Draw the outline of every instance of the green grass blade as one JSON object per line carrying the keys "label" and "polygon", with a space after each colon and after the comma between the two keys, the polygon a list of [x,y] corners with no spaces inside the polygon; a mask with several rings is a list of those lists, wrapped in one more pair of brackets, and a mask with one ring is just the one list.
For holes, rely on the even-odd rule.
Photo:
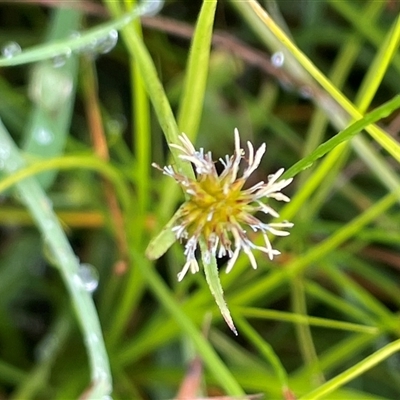
{"label": "green grass blade", "polygon": [[393,98],[379,107],[367,114],[362,118],[353,123],[348,127],[334,136],[334,137],[322,144],[310,154],[302,159],[285,172],[283,176],[284,178],[293,177],[303,170],[310,167],[316,160],[335,149],[340,144],[351,139],[354,136],[367,127],[367,126],[384,118],[391,114],[392,112],[400,107],[400,95],[398,95]]}
{"label": "green grass blade", "polygon": [[[33,100],[33,107],[25,133],[23,149],[28,153],[47,158],[60,155],[63,151],[69,131],[71,117],[75,96],[78,62],[76,54],[72,54],[68,59],[60,61],[66,64],[56,67],[53,61],[43,61],[34,67],[30,84]],[[48,44],[63,39],[78,28],[82,15],[74,10],[60,8],[54,12],[47,40]],[[36,177],[45,189],[55,180],[56,170]]]}
{"label": "green grass blade", "polygon": [[96,171],[112,182],[123,207],[127,210],[130,199],[130,194],[124,181],[122,178],[120,173],[108,163],[101,160],[96,157],[90,156],[64,156],[32,163],[28,166],[21,168],[13,174],[3,178],[0,182],[0,193],[29,177],[43,172],[52,170],[85,169]]}
{"label": "green grass blade", "polygon": [[374,220],[388,209],[396,203],[399,194],[398,191],[389,194],[385,196],[363,213],[354,219],[327,239],[311,248],[307,253],[286,265],[284,270],[273,271],[266,277],[261,279],[250,287],[245,287],[237,293],[231,297],[233,302],[237,304],[245,304],[263,296],[270,291],[279,286],[288,279],[303,271],[311,265],[327,255],[363,229],[368,224]]}
{"label": "green grass blade", "polygon": [[397,54],[400,38],[400,15],[396,20],[392,28],[388,33],[384,41],[377,52],[373,61],[357,93],[355,101],[361,113],[366,111],[374,97],[382,81],[393,58]]}
{"label": "green grass blade", "polygon": [[[44,240],[51,252],[67,287],[83,334],[90,362],[92,383],[86,397],[92,399],[101,398],[111,393],[112,387],[112,382],[109,364],[102,333],[95,306],[92,297],[82,284],[78,274],[79,268],[79,263],[53,210],[49,205],[49,201],[39,184],[34,179],[30,178],[17,183],[17,189],[21,198],[32,215],[42,235]],[[0,123],[0,140],[2,151],[1,167],[8,174],[14,174],[16,170],[23,167],[24,163],[16,146],[2,123]]]}
{"label": "green grass blade", "polygon": [[217,1],[215,0],[209,1],[203,1],[196,26],[190,49],[189,58],[186,69],[185,81],[178,114],[178,123],[179,129],[187,134],[189,138],[194,139],[197,132],[201,117],[206,86],[208,71],[213,24]]}
{"label": "green grass blade", "polygon": [[132,249],[132,259],[136,261],[138,267],[148,283],[154,294],[158,298],[160,302],[174,318],[179,323],[180,329],[190,337],[194,344],[198,353],[202,358],[208,368],[224,389],[228,395],[244,395],[243,391],[229,369],[219,358],[209,343],[189,319],[183,311],[181,307],[173,297],[165,284],[156,272],[150,262]]}
{"label": "green grass blade", "polygon": [[235,314],[235,319],[240,329],[243,333],[266,360],[271,366],[275,373],[280,383],[283,395],[289,388],[288,375],[278,356],[274,351],[270,344],[263,339],[248,322],[244,318],[240,316]]}
{"label": "green grass blade", "polygon": [[[217,1],[204,1],[198,17],[191,45],[185,73],[183,92],[180,99],[177,123],[180,131],[185,133],[194,142],[196,137],[201,118],[208,74],[210,51],[214,19]],[[180,191],[178,187],[172,181],[166,181],[161,192],[161,196],[164,200],[160,208],[159,212],[160,218],[170,215]]]}
{"label": "green grass blade", "polygon": [[[173,113],[170,104],[158,75],[157,70],[153,62],[150,54],[142,40],[132,25],[127,25],[123,30],[123,35],[126,45],[131,57],[135,59],[145,87],[156,113],[158,121],[164,133],[168,144],[179,144],[180,142],[178,137],[180,133]],[[173,147],[169,149],[173,155],[177,168],[190,177],[194,177],[193,169],[179,158],[179,151]],[[105,2],[112,14],[118,17],[122,13],[116,2],[108,0]]]}
{"label": "green grass blade", "polygon": [[313,391],[299,398],[299,400],[314,400],[319,399],[333,392],[344,385],[367,371],[388,358],[395,353],[400,351],[400,340],[396,340],[382,348],[355,365],[349,368],[345,371],[334,378],[330,380]]}
{"label": "green grass blade", "polygon": [[218,272],[218,268],[215,256],[210,259],[211,260],[206,259],[205,254],[207,254],[207,245],[203,242],[201,242],[201,246],[202,260],[205,274],[207,282],[212,294],[213,295],[222,315],[230,329],[232,330],[235,335],[238,335],[237,331],[223,295],[223,291],[220,280]]}
{"label": "green grass blade", "polygon": [[[248,4],[271,31],[279,40],[284,47],[288,49],[305,70],[327,91],[350,116],[353,120],[362,118],[362,113],[331,83],[311,61],[287,36],[262,8],[255,0],[249,0]],[[366,128],[367,132],[390,154],[400,163],[400,145],[389,135],[377,126],[372,125]]]}
{"label": "green grass blade", "polygon": [[0,57],[0,67],[13,66],[41,61],[55,58],[56,57],[67,57],[73,52],[96,52],[96,44],[101,45],[109,36],[113,30],[119,30],[123,28],[133,20],[145,14],[151,6],[151,1],[145,0],[140,7],[136,7],[131,11],[119,17],[119,18],[83,32],[79,35],[71,35],[71,38],[57,40],[50,43],[35,46],[29,49],[23,50],[21,53],[9,58],[5,57]]}

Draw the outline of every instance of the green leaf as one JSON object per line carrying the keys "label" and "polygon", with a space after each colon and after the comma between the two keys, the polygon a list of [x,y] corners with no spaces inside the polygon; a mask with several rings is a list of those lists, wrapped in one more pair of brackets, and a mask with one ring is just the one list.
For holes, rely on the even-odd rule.
{"label": "green leaf", "polygon": [[392,112],[400,107],[400,95],[398,95],[355,122],[329,140],[322,144],[310,154],[302,159],[285,172],[283,178],[293,177],[303,170],[310,167],[315,161],[334,149],[341,143],[351,139],[354,136],[366,127],[381,119],[386,117],[392,113]]}
{"label": "green leaf", "polygon": [[[117,30],[121,29],[127,25],[133,20],[146,13],[147,7],[151,7],[151,1],[145,1],[142,6],[136,7],[133,10],[110,22],[105,23],[89,30],[79,35],[73,35],[68,38],[54,41],[45,44],[39,45],[23,51],[21,53],[10,58],[0,57],[0,66],[13,66],[35,62],[50,59],[54,57],[61,56],[75,52],[84,51],[85,48],[91,49],[94,43],[98,42],[99,46],[108,36],[112,30]],[[144,4],[149,2],[149,5]]]}
{"label": "green leaf", "polygon": [[[42,62],[35,65],[31,77],[30,85],[34,100],[29,120],[25,130],[23,150],[38,157],[49,158],[57,156],[63,152],[69,131],[72,111],[75,99],[76,79],[78,68],[77,54],[73,54],[68,58],[62,59],[63,65],[55,67],[55,60]],[[54,12],[47,40],[48,45],[56,41],[65,39],[78,28],[81,20],[81,14],[73,10],[60,8]],[[48,188],[55,179],[57,171],[51,171],[36,177],[44,189]]]}
{"label": "green leaf", "polygon": [[151,260],[155,260],[159,258],[166,253],[166,252],[172,245],[176,240],[176,236],[172,229],[176,222],[179,218],[181,214],[180,211],[182,206],[174,215],[155,238],[152,239],[146,249],[145,253],[146,257]]}
{"label": "green leaf", "polygon": [[210,260],[206,259],[205,255],[206,255],[208,251],[203,240],[200,243],[202,256],[202,260],[206,278],[208,285],[213,296],[220,310],[222,315],[230,329],[234,332],[235,335],[239,335],[237,331],[223,295],[223,291],[219,277],[217,264],[216,261],[215,256],[210,257]]}
{"label": "green leaf", "polygon": [[330,380],[313,391],[300,398],[301,400],[326,398],[325,396],[333,392],[367,371],[388,358],[400,350],[400,340],[397,340],[380,349],[371,355],[365,358],[360,362],[349,368],[345,371]]}

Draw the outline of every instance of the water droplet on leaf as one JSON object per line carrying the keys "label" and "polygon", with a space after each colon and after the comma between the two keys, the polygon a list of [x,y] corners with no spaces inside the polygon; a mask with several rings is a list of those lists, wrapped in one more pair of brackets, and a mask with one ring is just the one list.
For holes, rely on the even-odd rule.
{"label": "water droplet on leaf", "polygon": [[9,42],[2,47],[2,56],[8,59],[13,57],[21,53],[21,50],[22,52],[20,45],[16,42],[13,41]]}
{"label": "water droplet on leaf", "polygon": [[99,279],[99,275],[97,270],[93,265],[86,263],[82,263],[79,267],[78,274],[79,280],[80,278],[80,283],[83,285],[84,289],[91,293],[95,291],[98,286]]}
{"label": "water droplet on leaf", "polygon": [[271,61],[273,65],[277,68],[279,68],[283,66],[284,62],[284,57],[285,59],[283,52],[279,51],[277,52],[275,52],[271,57]]}
{"label": "water droplet on leaf", "polygon": [[72,52],[70,49],[68,49],[64,52],[56,55],[52,58],[52,61],[53,67],[58,68],[64,66],[67,61],[71,56]]}
{"label": "water droplet on leaf", "polygon": [[154,16],[162,9],[164,2],[164,0],[155,0],[147,2],[144,6],[145,8],[143,13],[141,13],[141,16],[150,16],[148,17]]}
{"label": "water droplet on leaf", "polygon": [[0,143],[0,159],[2,160],[6,160],[9,158],[11,151],[10,147],[8,144],[4,143]]}
{"label": "water droplet on leaf", "polygon": [[70,35],[69,36],[70,39],[79,39],[81,37],[81,33],[78,31],[72,31]]}
{"label": "water droplet on leaf", "polygon": [[109,52],[114,48],[118,41],[118,31],[114,29],[113,28],[106,36],[101,38],[97,40],[94,50],[98,53],[103,54],[105,54]]}
{"label": "water droplet on leaf", "polygon": [[37,142],[42,145],[49,145],[53,140],[53,134],[52,132],[47,130],[42,127],[35,132],[34,136]]}

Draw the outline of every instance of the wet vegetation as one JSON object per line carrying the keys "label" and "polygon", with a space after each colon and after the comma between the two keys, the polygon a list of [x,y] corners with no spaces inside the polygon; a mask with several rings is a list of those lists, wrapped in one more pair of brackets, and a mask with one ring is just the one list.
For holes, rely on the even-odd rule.
{"label": "wet vegetation", "polygon": [[[400,397],[400,237],[399,120],[400,60],[398,50],[400,34],[399,3],[392,1],[203,1],[135,1],[124,0],[0,2],[0,343],[0,399],[191,399],[223,396],[227,399],[394,399]],[[195,180],[194,166],[179,157],[179,136],[183,131],[197,148],[212,152],[216,174],[223,171],[235,151],[234,130],[239,129],[242,148],[246,150],[239,176],[252,164],[247,140],[257,149],[266,144],[266,152],[246,182],[245,189],[271,178],[281,168],[286,169],[280,179],[294,179],[282,192],[292,200],[280,203],[269,197],[265,203],[280,215],[251,208],[266,225],[290,220],[290,236],[268,236],[274,250],[260,251],[252,247],[255,260],[248,256],[245,244],[234,265],[228,261],[236,247],[235,236],[225,240],[226,251],[206,253],[202,237],[190,254],[195,255],[200,271],[176,277],[187,261],[186,234],[162,229],[191,194],[151,165],[170,165],[176,173]],[[262,230],[247,228],[246,234],[255,246],[265,246]],[[219,216],[230,217],[220,207]]]}

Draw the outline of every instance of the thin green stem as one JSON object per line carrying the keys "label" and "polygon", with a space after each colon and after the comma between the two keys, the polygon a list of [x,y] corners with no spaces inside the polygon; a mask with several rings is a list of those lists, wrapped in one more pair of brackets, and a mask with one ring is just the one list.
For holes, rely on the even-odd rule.
{"label": "thin green stem", "polygon": [[41,172],[54,170],[85,169],[96,171],[112,182],[115,188],[122,205],[126,210],[130,201],[130,194],[124,181],[119,172],[108,163],[103,161],[96,157],[90,156],[64,156],[62,157],[58,157],[33,163],[16,171],[11,175],[4,177],[0,182],[0,193],[19,183],[28,178],[41,173]]}
{"label": "thin green stem", "polygon": [[[268,28],[284,47],[290,51],[299,63],[337,102],[349,115],[353,119],[357,120],[363,117],[362,113],[351,103],[311,61],[290,39],[272,19],[266,11],[254,0],[249,0],[248,5],[252,8],[254,12],[265,24]],[[382,147],[398,161],[400,162],[400,145],[384,131],[375,125],[367,126],[366,130]]]}
{"label": "thin green stem", "polygon": [[[61,274],[69,292],[82,332],[89,357],[92,383],[86,394],[87,399],[97,399],[112,393],[112,383],[110,369],[101,329],[93,299],[90,294],[85,288],[79,276],[79,263],[51,206],[48,199],[38,183],[32,178],[28,178],[17,183],[16,187],[20,197],[32,215],[43,237],[44,241],[51,253],[55,263]],[[2,150],[1,167],[6,174],[12,174],[18,169],[22,168],[24,163],[19,151],[2,123],[0,121],[0,146]]]}
{"label": "thin green stem", "polygon": [[229,369],[221,360],[208,342],[187,316],[173,297],[163,281],[156,272],[150,262],[132,249],[132,258],[140,270],[152,291],[162,305],[163,305],[179,324],[180,328],[190,337],[194,344],[198,353],[202,358],[209,369],[218,380],[219,383],[229,395],[244,395],[243,390],[234,377]]}
{"label": "thin green stem", "polygon": [[333,392],[354,379],[388,358],[393,354],[400,351],[400,339],[387,345],[371,355],[365,358],[360,362],[343,372],[311,392],[301,397],[300,400],[315,400],[320,399]]}
{"label": "thin green stem", "polygon": [[[312,380],[315,385],[318,385],[325,381],[324,375],[318,366],[319,362],[310,327],[308,324],[296,324],[297,339],[302,356],[305,365],[315,365],[314,375]],[[291,280],[292,302],[292,306],[293,310],[296,315],[307,316],[307,310],[304,286],[304,277],[300,274]]]}
{"label": "thin green stem", "polygon": [[240,329],[243,333],[248,339],[257,349],[267,361],[271,366],[275,373],[280,383],[283,393],[289,388],[288,377],[287,373],[279,358],[269,343],[266,342],[252,327],[247,320],[235,313],[235,319]]}

